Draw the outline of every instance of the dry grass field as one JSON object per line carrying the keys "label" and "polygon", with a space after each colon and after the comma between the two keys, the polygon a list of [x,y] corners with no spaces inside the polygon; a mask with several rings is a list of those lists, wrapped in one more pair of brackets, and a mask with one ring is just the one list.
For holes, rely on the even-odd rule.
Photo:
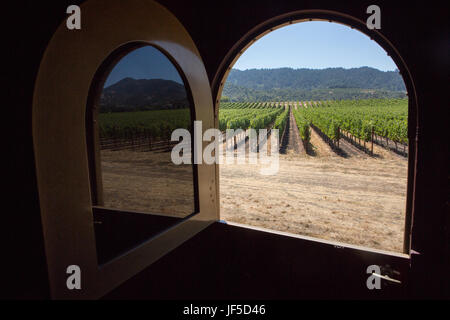
{"label": "dry grass field", "polygon": [[191,165],[174,165],[171,161],[170,152],[145,152],[123,151],[101,151],[104,200],[104,206],[111,208],[181,217],[187,216],[195,211],[194,201],[193,170]]}

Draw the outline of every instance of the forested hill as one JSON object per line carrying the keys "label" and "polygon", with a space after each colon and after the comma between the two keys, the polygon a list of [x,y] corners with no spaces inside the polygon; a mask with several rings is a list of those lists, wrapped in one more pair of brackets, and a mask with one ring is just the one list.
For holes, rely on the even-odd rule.
{"label": "forested hill", "polygon": [[249,101],[254,100],[262,101],[267,100],[317,99],[323,96],[323,99],[334,99],[396,97],[404,97],[406,90],[401,75],[395,71],[382,71],[368,67],[361,67],[348,69],[340,68],[314,69],[295,69],[289,68],[267,69],[251,69],[243,71],[235,69],[231,70],[225,85],[223,94],[234,101],[243,100]]}
{"label": "forested hill", "polygon": [[127,111],[150,110],[185,108],[189,106],[185,87],[181,84],[170,80],[156,79],[141,79],[125,78],[110,86],[103,89],[100,101],[100,112],[116,112]]}

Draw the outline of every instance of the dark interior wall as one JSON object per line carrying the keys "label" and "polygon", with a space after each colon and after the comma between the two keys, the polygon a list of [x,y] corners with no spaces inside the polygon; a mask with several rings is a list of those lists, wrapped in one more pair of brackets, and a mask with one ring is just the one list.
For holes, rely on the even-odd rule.
{"label": "dark interior wall", "polygon": [[[409,68],[416,88],[419,120],[416,184],[412,246],[420,255],[413,255],[411,296],[428,297],[448,295],[449,281],[446,272],[449,268],[449,160],[448,127],[449,15],[441,2],[420,1],[410,2],[381,0],[376,2],[382,9],[382,32],[398,50]],[[34,82],[42,55],[53,33],[66,16],[65,11],[68,5],[82,1],[24,1],[14,4],[9,4],[3,9],[8,27],[5,52],[9,55],[5,72],[6,86],[8,136],[6,154],[7,161],[5,185],[8,191],[6,211],[3,220],[4,232],[2,268],[6,268],[7,280],[0,294],[9,297],[45,298],[49,296],[33,154],[31,130],[31,110]],[[373,1],[300,1],[262,0],[194,1],[160,0],[159,2],[173,12],[187,29],[198,47],[203,59],[211,82],[214,78],[221,62],[233,45],[252,28],[270,18],[292,11],[306,9],[323,9],[339,11],[366,20],[365,10]],[[219,240],[211,230],[198,235],[203,239],[190,244],[192,252],[205,251],[220,253],[222,259],[233,253],[227,239],[239,242],[244,235],[238,231],[229,232],[219,229],[227,235]],[[221,281],[222,292],[232,292],[224,279],[233,274],[242,278],[241,267],[237,263],[226,269],[218,268],[216,272],[208,274],[216,281]],[[182,271],[180,276],[189,277],[201,273],[198,268],[217,267],[214,259],[190,264]],[[303,268],[299,261],[283,258],[286,253],[281,250],[272,250],[273,258],[278,261],[280,270],[288,268]],[[248,253],[249,277],[252,278],[260,264],[260,251]],[[288,285],[288,278],[272,272],[270,282],[280,280],[279,286]],[[198,277],[198,288],[207,287],[206,279]],[[163,268],[158,271],[162,280],[170,274]],[[221,251],[217,250],[208,243],[214,243]],[[184,255],[176,250],[173,254]]]}
{"label": "dark interior wall", "polygon": [[261,300],[296,299],[403,299],[409,296],[406,287],[388,286],[378,290],[367,290],[366,283],[367,274],[361,270],[361,265],[389,264],[396,268],[401,265],[401,258],[382,258],[377,254],[353,250],[340,250],[327,244],[318,243],[312,246],[310,241],[228,225],[217,222],[105,296],[104,299],[180,299],[184,300],[201,299],[257,299]]}

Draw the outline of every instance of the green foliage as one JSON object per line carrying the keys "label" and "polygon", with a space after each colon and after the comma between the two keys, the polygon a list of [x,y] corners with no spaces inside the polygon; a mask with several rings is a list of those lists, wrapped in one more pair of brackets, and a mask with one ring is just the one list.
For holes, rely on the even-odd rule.
{"label": "green foliage", "polygon": [[221,103],[225,103],[230,102],[230,98],[226,96],[222,95],[220,101]]}
{"label": "green foliage", "polygon": [[248,101],[259,102],[275,101],[316,100],[367,99],[378,99],[403,98],[406,96],[405,92],[399,91],[393,91],[378,89],[371,90],[355,88],[312,89],[312,90],[289,88],[279,88],[269,89],[265,91],[231,85],[229,85],[224,91],[230,99],[230,101],[237,102]]}
{"label": "green foliage", "polygon": [[265,103],[221,103],[220,107],[219,122],[219,130],[224,131],[227,129],[241,129],[245,130],[249,128],[253,128],[258,129],[263,128],[267,128],[269,124],[273,123],[277,115],[282,112],[283,108],[274,108],[269,106]]}
{"label": "green foliage", "polygon": [[299,108],[298,111],[302,117],[306,118],[317,127],[332,140],[336,140],[338,136],[337,128],[339,127],[352,135],[365,141],[370,141],[371,138],[372,128],[377,135],[386,137],[396,142],[407,143],[407,99],[369,99],[367,100],[345,100],[337,101],[331,104],[320,104],[320,107],[308,108]]}
{"label": "green foliage", "polygon": [[310,141],[311,133],[310,122],[305,118],[301,115],[299,111],[294,109],[293,113],[296,123],[298,127],[300,136],[304,144],[307,145]]}
{"label": "green foliage", "polygon": [[[372,130],[379,136],[386,137],[395,142],[408,143],[407,129],[408,111],[407,99],[369,99],[361,100],[321,101],[293,111],[294,115],[302,140],[307,143],[310,139],[310,124],[313,124],[332,140],[336,140],[339,136],[338,127],[365,141],[370,141]],[[99,129],[101,138],[129,138],[141,135],[146,135],[156,139],[169,139],[174,129],[181,128],[191,130],[191,124],[190,109],[186,109],[147,111],[107,113],[99,113]],[[250,102],[240,103],[231,102],[229,103],[221,103],[219,118],[219,128],[222,132],[228,129],[264,129],[272,126],[280,130],[280,135],[284,130],[288,119],[289,111],[277,103],[254,103]]]}
{"label": "green foliage", "polygon": [[308,90],[319,89],[350,88],[373,89],[395,91],[405,91],[406,89],[401,75],[397,72],[389,71],[385,72],[374,68],[365,67],[347,69],[341,68],[311,69],[301,68],[302,69],[285,68],[263,69],[251,69],[243,71],[232,69],[229,74],[225,87],[229,84],[257,90],[267,91],[276,88],[287,88]]}
{"label": "green foliage", "polygon": [[178,128],[191,129],[191,124],[190,109],[184,109],[147,111],[127,112],[105,113],[99,113],[99,129],[101,138],[130,138],[134,136],[147,135],[157,139],[170,139],[172,131]]}
{"label": "green foliage", "polygon": [[274,122],[278,115],[282,112],[283,108],[277,108],[274,110],[270,110],[263,113],[262,113],[254,118],[250,121],[250,128],[257,129],[257,130],[262,129],[268,128],[270,124],[274,123]]}
{"label": "green foliage", "polygon": [[401,75],[397,72],[389,71],[385,72],[367,67],[347,69],[340,68],[314,69],[293,69],[289,68],[271,69],[254,69],[243,71],[233,69],[230,73],[224,87],[223,92],[232,101],[285,101],[304,100],[353,99],[403,98],[404,99],[406,91]]}
{"label": "green foliage", "polygon": [[289,108],[286,108],[282,113],[278,115],[274,123],[274,124],[273,128],[279,130],[279,133],[280,137],[282,136],[286,126],[286,124],[289,118]]}

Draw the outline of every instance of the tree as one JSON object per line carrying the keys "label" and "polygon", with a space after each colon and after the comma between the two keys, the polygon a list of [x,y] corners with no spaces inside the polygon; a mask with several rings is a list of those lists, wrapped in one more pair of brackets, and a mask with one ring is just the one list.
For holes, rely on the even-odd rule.
{"label": "tree", "polygon": [[222,95],[220,101],[221,102],[230,102],[230,98],[226,96]]}

